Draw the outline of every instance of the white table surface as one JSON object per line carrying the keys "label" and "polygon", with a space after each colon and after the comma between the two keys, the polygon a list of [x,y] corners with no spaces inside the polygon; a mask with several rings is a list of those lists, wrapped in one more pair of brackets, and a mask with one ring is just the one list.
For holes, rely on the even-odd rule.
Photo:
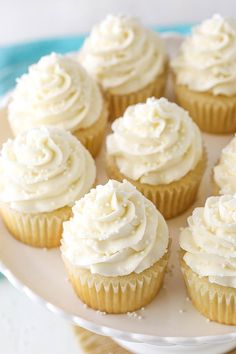
{"label": "white table surface", "polygon": [[[233,14],[236,18],[236,0],[210,0],[206,1],[200,0],[140,0],[101,0],[97,1],[91,0],[43,0],[39,1],[25,0],[0,0],[0,45],[37,38],[57,36],[89,31],[91,25],[100,20],[108,13],[121,13],[134,15],[140,17],[145,24],[153,25],[186,22],[197,22],[217,12],[227,16]],[[70,325],[63,320],[56,317],[47,310],[32,302],[16,290],[5,280],[0,280],[0,354],[81,354],[77,340]]]}
{"label": "white table surface", "polygon": [[62,319],[55,316],[46,309],[31,301],[24,295],[19,292],[10,285],[6,279],[0,279],[0,354],[82,354],[78,341],[74,334],[72,326]]}

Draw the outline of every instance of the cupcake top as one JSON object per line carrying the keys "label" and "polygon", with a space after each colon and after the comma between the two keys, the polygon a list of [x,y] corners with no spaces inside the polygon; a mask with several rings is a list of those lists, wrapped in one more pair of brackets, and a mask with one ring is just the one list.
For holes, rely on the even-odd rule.
{"label": "cupcake top", "polygon": [[190,90],[202,92],[209,92],[214,95],[220,95],[231,96],[236,94],[236,20],[225,18],[215,14],[212,18],[205,21],[198,26],[194,28],[191,36],[185,40],[176,59],[173,60],[172,67],[176,75],[176,79],[178,84],[186,85]]}
{"label": "cupcake top", "polygon": [[155,77],[163,72],[166,61],[166,52],[163,43],[158,34],[146,28],[135,18],[127,16],[116,16],[108,15],[102,22],[93,28],[91,34],[87,39],[79,54],[79,59],[84,66],[101,85],[110,92],[114,94],[127,94],[138,90],[144,87],[155,79]]}
{"label": "cupcake top", "polygon": [[218,163],[214,168],[213,171],[213,176],[214,180],[219,188],[220,188],[220,194],[232,194],[236,193],[236,135],[222,151],[220,159]]}
{"label": "cupcake top", "polygon": [[20,212],[32,213],[49,212],[60,208],[72,204],[86,193],[92,186],[95,180],[96,171],[95,164],[90,154],[77,139],[68,132],[58,128],[52,127],[41,127],[39,128],[34,128],[19,135],[13,140],[9,140],[3,145],[0,157],[0,202],[6,203],[13,209]]}
{"label": "cupcake top", "polygon": [[193,212],[192,216],[188,218],[188,227],[183,230],[180,237],[180,245],[182,249],[186,251],[184,256],[184,260],[191,269],[200,276],[207,276],[210,282],[225,286],[236,288],[236,195],[225,195],[218,197],[209,197],[206,202],[204,207],[196,208]]}
{"label": "cupcake top", "polygon": [[38,63],[29,67],[29,71],[17,80],[17,85],[12,95],[8,113],[10,124],[15,134],[33,127],[44,125],[51,125],[71,131],[86,128],[92,125],[99,117],[102,111],[103,101],[100,91],[96,83],[77,62],[67,57],[52,53],[52,54],[41,58]]}
{"label": "cupcake top", "polygon": [[163,217],[151,202],[144,197],[133,185],[126,181],[120,182],[114,180],[110,180],[107,184],[98,186],[77,202],[73,208],[73,217],[67,222],[63,223],[64,227],[61,251],[63,256],[67,260],[75,266],[87,269],[94,273],[106,276],[120,276],[127,275],[133,272],[139,273],[150,267],[162,257],[167,250],[168,244],[168,230],[167,225]]}
{"label": "cupcake top", "polygon": [[168,184],[181,178],[194,168],[202,157],[202,142],[200,130],[192,120],[186,111],[180,107],[164,98],[159,99],[149,98],[145,103],[141,103],[128,107],[125,112],[123,117],[116,120],[112,125],[113,133],[107,137],[107,153],[115,158],[115,162],[121,173],[130,178],[151,185]]}

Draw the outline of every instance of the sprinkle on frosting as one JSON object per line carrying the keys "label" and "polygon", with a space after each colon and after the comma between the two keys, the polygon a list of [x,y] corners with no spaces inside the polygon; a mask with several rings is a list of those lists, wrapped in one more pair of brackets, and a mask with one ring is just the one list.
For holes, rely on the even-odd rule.
{"label": "sprinkle on frosting", "polygon": [[215,95],[220,95],[231,96],[236,94],[236,20],[229,18],[224,18],[219,15],[214,15],[212,18],[205,21],[201,24],[193,29],[192,35],[184,41],[177,58],[172,61],[172,67],[176,75],[176,79],[178,84],[186,85],[190,89],[194,91],[205,92],[209,92]]}
{"label": "sprinkle on frosting", "polygon": [[90,154],[78,140],[68,132],[59,128],[51,127],[41,127],[39,128],[34,128],[17,136],[14,140],[9,140],[3,145],[0,157],[0,202],[6,203],[13,209],[22,212],[30,213],[49,212],[73,203],[89,191],[95,181],[96,169],[95,164]]}
{"label": "sprinkle on frosting", "polygon": [[100,117],[103,102],[101,93],[96,83],[77,62],[68,57],[52,53],[52,54],[41,58],[39,62],[29,67],[29,71],[17,80],[17,85],[12,95],[8,113],[11,126],[15,134],[21,132],[30,128],[45,125],[51,125],[71,131],[86,128],[92,125]]}
{"label": "sprinkle on frosting", "polygon": [[184,256],[184,260],[191,269],[200,276],[207,276],[210,282],[225,286],[236,288],[236,195],[226,195],[218,197],[209,197],[206,202],[204,207],[196,208],[188,219],[188,227],[181,232],[180,241],[181,248],[186,251]]}
{"label": "sprinkle on frosting", "polygon": [[78,201],[73,208],[73,216],[68,222],[64,222],[64,229],[61,249],[63,257],[75,266],[87,269],[94,273],[106,276],[120,276],[127,275],[133,272],[139,273],[153,265],[156,262],[165,254],[168,246],[168,230],[167,225],[163,217],[151,202],[144,197],[133,185],[126,181],[120,182],[114,180],[110,180],[107,184],[98,186]]}
{"label": "sprinkle on frosting", "polygon": [[127,94],[138,90],[152,82],[155,77],[163,72],[166,61],[166,51],[163,43],[158,34],[146,28],[135,18],[127,16],[116,16],[108,15],[102,22],[93,28],[91,34],[87,39],[79,54],[79,60],[97,81],[102,85],[104,89],[108,89],[112,94]]}
{"label": "sprinkle on frosting", "polygon": [[117,165],[121,173],[133,180],[138,180],[142,183],[146,183],[152,185],[167,184],[180,179],[184,176],[196,166],[202,156],[202,141],[199,129],[189,116],[185,110],[164,98],[159,99],[149,98],[145,103],[141,103],[128,107],[125,112],[123,117],[116,120],[112,125],[113,133],[107,137],[107,152],[114,157]]}

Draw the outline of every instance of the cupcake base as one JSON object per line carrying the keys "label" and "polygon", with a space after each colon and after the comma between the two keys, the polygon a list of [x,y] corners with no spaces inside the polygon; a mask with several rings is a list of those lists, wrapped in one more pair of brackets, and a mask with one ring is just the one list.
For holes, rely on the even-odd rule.
{"label": "cupcake base", "polygon": [[74,132],[73,131],[73,135],[77,137],[80,141],[89,151],[93,157],[97,156],[101,148],[105,134],[108,120],[108,113],[107,106],[105,105],[102,112],[100,117],[99,118],[94,124],[89,127],[84,129],[80,129]]}
{"label": "cupcake base", "polygon": [[35,214],[25,213],[21,213],[12,209],[5,205],[1,207],[0,212],[3,219],[4,223],[11,234],[18,240],[22,242],[31,246],[44,248],[51,248],[60,246],[60,242],[62,233],[62,222],[68,220],[71,216],[71,208],[67,206],[56,210],[52,212]]}
{"label": "cupcake base", "polygon": [[126,276],[108,277],[102,276],[98,274],[93,274],[88,270],[73,266],[64,257],[64,261],[66,266],[70,281],[78,297],[87,305],[93,309],[112,314],[120,314],[135,311],[151,302],[161,288],[165,273],[168,261],[168,250],[163,257],[151,267],[138,274],[132,273]]}
{"label": "cupcake base", "polygon": [[107,154],[107,164],[106,164],[108,176],[113,179],[120,181],[125,179],[134,185],[143,195],[154,203],[165,219],[168,219],[176,216],[182,213],[191,206],[194,202],[196,198],[198,190],[202,177],[206,167],[207,159],[205,150],[203,157],[194,169],[178,181],[176,181],[166,185],[150,185],[135,181],[129,178],[124,175],[119,171],[115,161],[115,157]]}
{"label": "cupcake base", "polygon": [[191,268],[187,265],[183,259],[185,252],[181,250],[181,269],[183,273],[184,278],[188,293],[191,299],[193,304],[197,310],[210,320],[218,322],[223,324],[230,325],[236,325],[236,289],[228,287],[223,286],[209,282],[208,277],[201,277],[197,274],[191,270]]}
{"label": "cupcake base", "polygon": [[108,103],[109,111],[109,120],[113,122],[116,118],[121,117],[128,106],[143,102],[145,102],[148,97],[154,97],[158,98],[164,95],[167,77],[168,71],[167,64],[163,73],[156,76],[156,78],[149,84],[143,88],[135,92],[127,94],[121,95],[113,94],[108,90],[104,92],[105,98]]}
{"label": "cupcake base", "polygon": [[209,93],[196,92],[189,90],[187,86],[175,84],[174,87],[177,103],[189,112],[190,115],[202,131],[209,133],[216,134],[227,134],[236,132],[236,96],[229,97],[220,95],[215,96]]}

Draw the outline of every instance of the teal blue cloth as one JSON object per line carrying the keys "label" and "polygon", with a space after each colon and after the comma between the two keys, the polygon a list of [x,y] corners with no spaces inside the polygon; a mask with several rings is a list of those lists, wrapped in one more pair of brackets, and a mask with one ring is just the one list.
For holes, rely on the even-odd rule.
{"label": "teal blue cloth", "polygon": [[[14,87],[16,78],[20,76],[27,71],[28,66],[33,63],[38,61],[41,56],[48,54],[53,51],[53,52],[64,53],[78,50],[84,41],[85,35],[78,35],[76,36],[71,36],[58,38],[46,39],[17,44],[14,45],[0,46],[0,95],[3,95],[13,87]],[[178,24],[180,25],[156,27],[153,29],[163,33],[173,32],[184,35],[188,34],[191,28],[191,24]]]}
{"label": "teal blue cloth", "polygon": [[[52,52],[64,53],[78,50],[81,46],[86,36],[84,35],[79,35],[75,36],[70,36],[58,38],[46,39],[11,45],[0,46],[0,96],[5,94],[9,90],[14,87],[16,78],[20,76],[27,71],[28,66],[33,63],[38,61],[41,56],[48,54]],[[188,24],[179,24],[179,25],[156,27],[153,29],[159,32],[166,33],[172,32],[184,35],[189,34],[192,25]],[[4,277],[0,274],[0,279]]]}

